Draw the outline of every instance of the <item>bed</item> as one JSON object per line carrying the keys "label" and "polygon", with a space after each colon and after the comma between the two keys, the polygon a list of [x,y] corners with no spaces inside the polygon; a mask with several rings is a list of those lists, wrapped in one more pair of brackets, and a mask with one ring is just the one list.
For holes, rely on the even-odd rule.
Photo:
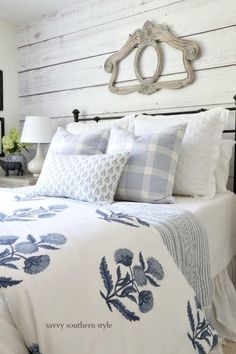
{"label": "bed", "polygon": [[[233,283],[234,269],[236,222],[235,218],[236,198],[232,192],[217,194],[212,198],[175,197],[175,204],[169,192],[169,184],[174,183],[168,174],[167,194],[141,193],[138,187],[128,190],[124,185],[120,185],[120,201],[111,204],[112,197],[109,192],[112,187],[116,194],[128,157],[125,151],[127,132],[118,131],[109,149],[110,154],[101,154],[105,140],[110,138],[104,128],[97,138],[93,154],[89,158],[75,149],[88,148],[88,144],[69,137],[70,143],[66,146],[67,133],[61,130],[51,145],[55,150],[50,147],[42,178],[38,186],[12,190],[1,190],[1,208],[0,265],[2,269],[0,280],[0,354],[23,353],[45,354],[68,353],[74,354],[99,353],[129,353],[162,354],[221,353],[220,341],[215,328],[222,337],[235,341],[235,289]],[[169,129],[170,139],[179,140],[179,150],[183,137],[182,130],[187,128],[182,126]],[[85,189],[81,175],[90,186],[96,183],[94,195]],[[112,178],[107,175],[107,168],[113,173]],[[91,202],[78,201],[80,192],[83,200]],[[100,194],[100,200],[90,203]],[[151,198],[159,203],[147,202]],[[94,165],[99,165],[99,169],[94,170]],[[76,120],[79,112],[74,112]],[[135,192],[138,197],[133,201]],[[122,145],[123,151],[117,151]],[[176,152],[172,156],[175,162]],[[143,168],[150,173],[150,168]]]}

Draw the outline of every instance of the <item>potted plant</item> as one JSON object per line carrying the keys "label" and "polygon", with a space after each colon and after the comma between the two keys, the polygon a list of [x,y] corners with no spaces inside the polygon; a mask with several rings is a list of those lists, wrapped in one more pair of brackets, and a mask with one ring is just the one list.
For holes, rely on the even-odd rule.
{"label": "potted plant", "polygon": [[6,160],[10,162],[21,162],[22,164],[23,170],[25,170],[27,166],[27,162],[25,157],[21,152],[22,150],[26,150],[28,152],[27,146],[28,148],[29,144],[23,143],[20,140],[21,134],[19,130],[15,128],[11,128],[9,135],[7,135],[3,136],[2,141],[3,150],[6,155]]}

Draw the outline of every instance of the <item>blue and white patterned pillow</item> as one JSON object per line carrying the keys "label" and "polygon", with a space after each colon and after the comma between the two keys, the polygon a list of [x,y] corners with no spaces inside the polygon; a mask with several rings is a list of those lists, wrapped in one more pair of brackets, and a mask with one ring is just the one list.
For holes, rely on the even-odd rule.
{"label": "blue and white patterned pillow", "polygon": [[114,195],[122,172],[128,158],[128,152],[115,155],[108,155],[104,154],[100,155],[67,155],[51,152],[45,162],[41,173],[34,190],[34,195],[42,195],[60,197],[66,197],[79,200],[93,202],[100,204],[109,204],[113,202]]}
{"label": "blue and white patterned pillow", "polygon": [[63,154],[70,155],[92,155],[103,154],[106,150],[110,132],[110,129],[102,129],[89,133],[90,132],[75,135],[70,133],[63,128],[59,127],[52,140],[49,150],[50,152],[52,151]]}
{"label": "blue and white patterned pillow", "polygon": [[121,129],[113,128],[111,132],[107,150],[108,155],[126,151],[130,152],[129,159],[120,179],[115,197],[115,199],[151,203],[170,203],[175,201],[172,195],[175,175],[178,157],[182,141],[186,128],[186,124],[182,124],[171,128],[164,132],[141,136],[135,136]]}

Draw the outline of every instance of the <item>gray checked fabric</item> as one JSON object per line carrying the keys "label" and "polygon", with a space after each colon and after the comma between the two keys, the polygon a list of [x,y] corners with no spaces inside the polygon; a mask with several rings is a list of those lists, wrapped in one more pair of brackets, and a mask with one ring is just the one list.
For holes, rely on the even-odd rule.
{"label": "gray checked fabric", "polygon": [[123,153],[115,155],[95,155],[91,156],[81,155],[64,155],[51,152],[44,164],[42,171],[34,190],[34,195],[41,195],[61,197],[66,197],[79,200],[93,202],[100,204],[108,204],[112,203],[119,179],[128,157],[128,153]]}
{"label": "gray checked fabric", "polygon": [[172,196],[175,174],[179,152],[186,127],[186,123],[172,127],[165,131],[158,133],[136,137],[132,134],[118,128],[112,128],[107,150],[108,155],[126,151],[131,152],[126,166],[123,172],[116,192],[115,199],[120,200],[153,203],[170,203],[175,201]]}
{"label": "gray checked fabric", "polygon": [[212,290],[210,266],[209,251],[208,240],[206,230],[195,215],[188,211],[183,209],[166,205],[154,205],[143,203],[116,202],[108,208],[116,213],[123,213],[141,218],[151,224],[160,232],[162,239],[171,255],[185,277],[191,286],[195,291],[200,302],[203,307],[207,307],[211,306],[212,294]]}
{"label": "gray checked fabric", "polygon": [[92,155],[103,154],[106,150],[110,132],[110,129],[102,129],[89,133],[84,133],[75,135],[70,133],[63,128],[59,127],[57,131],[52,140],[49,150],[50,152],[52,151],[63,154],[72,155]]}

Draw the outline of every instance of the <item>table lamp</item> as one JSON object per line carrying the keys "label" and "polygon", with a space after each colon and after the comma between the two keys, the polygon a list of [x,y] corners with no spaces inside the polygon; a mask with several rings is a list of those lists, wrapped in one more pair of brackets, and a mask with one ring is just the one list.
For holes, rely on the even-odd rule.
{"label": "table lamp", "polygon": [[24,125],[21,136],[21,142],[28,143],[37,143],[37,151],[35,157],[28,164],[28,170],[32,173],[34,177],[38,177],[41,171],[44,162],[44,158],[40,144],[43,143],[50,143],[54,133],[54,129],[51,122],[51,119],[47,117],[33,116],[29,116],[25,118]]}

